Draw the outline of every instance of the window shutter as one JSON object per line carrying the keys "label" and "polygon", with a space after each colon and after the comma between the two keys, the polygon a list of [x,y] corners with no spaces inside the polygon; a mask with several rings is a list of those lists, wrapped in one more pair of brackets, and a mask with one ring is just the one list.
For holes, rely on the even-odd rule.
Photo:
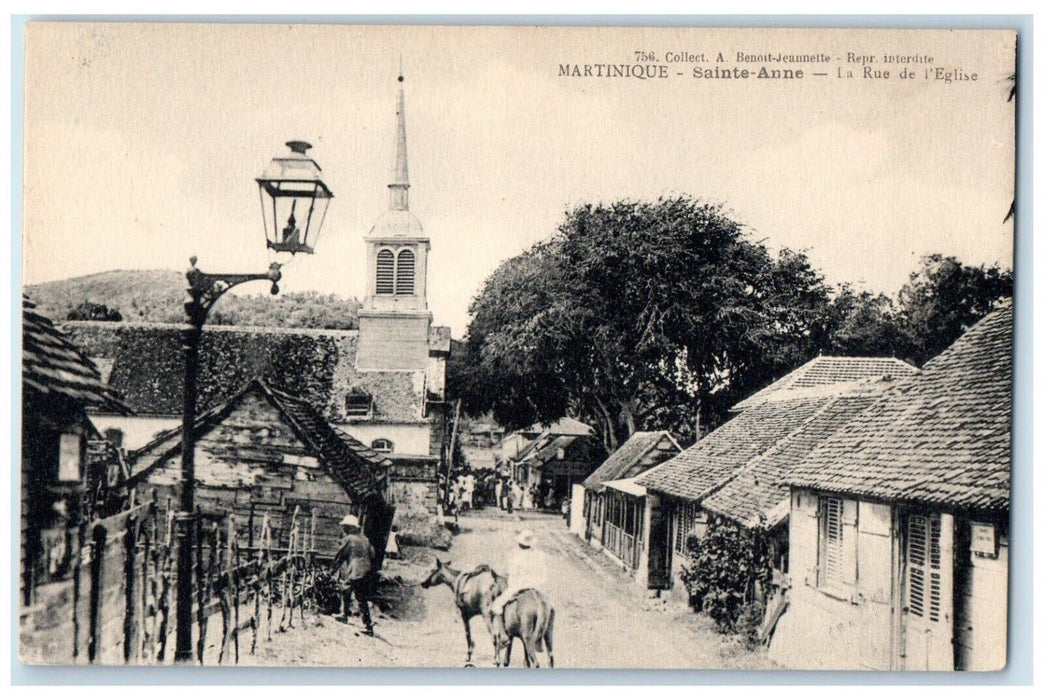
{"label": "window shutter", "polygon": [[410,295],[414,294],[415,263],[415,257],[413,251],[408,249],[403,249],[398,254],[398,258],[396,269],[395,294],[400,295]]}
{"label": "window shutter", "polygon": [[858,565],[857,550],[858,536],[857,532],[858,520],[858,501],[845,499],[843,503],[842,538],[842,580],[845,584],[853,585],[857,582]]}
{"label": "window shutter", "polygon": [[377,257],[376,280],[376,294],[394,294],[395,257],[391,250],[384,249],[378,252]]}
{"label": "window shutter", "polygon": [[843,500],[836,498],[821,498],[819,502],[822,515],[822,540],[820,564],[821,583],[826,585],[839,583],[842,579],[844,534],[843,529]]}

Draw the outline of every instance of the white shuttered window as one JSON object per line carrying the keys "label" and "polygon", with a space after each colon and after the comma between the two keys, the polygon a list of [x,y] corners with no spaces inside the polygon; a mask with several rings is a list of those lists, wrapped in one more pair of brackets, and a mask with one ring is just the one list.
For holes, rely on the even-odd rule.
{"label": "white shuttered window", "polygon": [[843,580],[844,558],[844,534],[843,519],[844,503],[843,499],[832,497],[821,497],[820,502],[820,541],[819,570],[820,586],[840,585]]}
{"label": "white shuttered window", "polygon": [[858,501],[829,496],[820,496],[819,501],[819,555],[818,576],[819,586],[837,591],[855,586],[857,580],[858,562],[857,553],[858,533]]}

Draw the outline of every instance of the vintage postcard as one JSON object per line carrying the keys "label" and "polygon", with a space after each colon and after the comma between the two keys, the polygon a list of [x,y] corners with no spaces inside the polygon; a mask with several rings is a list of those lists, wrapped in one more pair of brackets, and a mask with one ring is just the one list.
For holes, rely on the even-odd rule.
{"label": "vintage postcard", "polygon": [[34,21],[26,25],[25,64],[19,653],[23,664],[902,670],[993,671],[1007,664],[1015,188],[1016,32],[996,30],[764,29],[91,23]]}

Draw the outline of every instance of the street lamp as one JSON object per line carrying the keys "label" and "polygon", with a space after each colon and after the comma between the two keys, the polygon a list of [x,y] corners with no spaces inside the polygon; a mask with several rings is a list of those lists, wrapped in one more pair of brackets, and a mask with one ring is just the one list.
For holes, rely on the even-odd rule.
{"label": "street lamp", "polygon": [[[271,282],[271,294],[278,294],[282,263],[273,262],[266,272],[249,274],[218,274],[201,272],[196,266],[197,258],[192,255],[186,277],[188,283],[182,339],[185,364],[183,407],[180,511],[177,516],[179,541],[177,567],[177,627],[175,661],[192,662],[193,552],[197,534],[194,530],[195,488],[194,451],[199,348],[203,325],[211,308],[226,291],[245,282],[262,280]],[[292,151],[288,155],[274,157],[258,181],[267,247],[278,253],[313,253],[333,194],[321,179],[319,165],[306,154],[311,145],[302,141],[291,141],[286,144]]]}

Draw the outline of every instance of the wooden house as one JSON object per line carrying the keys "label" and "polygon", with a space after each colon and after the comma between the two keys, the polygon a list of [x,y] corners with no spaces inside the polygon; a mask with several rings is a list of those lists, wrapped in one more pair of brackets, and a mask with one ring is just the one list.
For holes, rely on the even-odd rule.
{"label": "wooden house", "polygon": [[790,607],[780,620],[770,648],[771,655],[787,666],[891,670],[1000,670],[1006,663],[1008,536],[1010,492],[1013,312],[1009,301],[965,333],[957,342],[849,422],[790,470],[784,481],[790,485]]}
{"label": "wooden house", "polygon": [[[361,517],[363,528],[379,552],[383,551],[392,514],[385,500],[390,460],[331,425],[306,401],[273,389],[256,379],[227,400],[201,415],[196,422],[196,504],[205,519],[223,523],[229,514],[235,514],[238,539],[247,545],[257,542],[266,513],[276,546],[287,546],[291,519],[297,509],[311,540],[313,524],[315,548],[324,556],[336,553],[341,535],[340,520],[349,512]],[[126,457],[131,474],[129,484],[144,492],[153,492],[161,508],[170,498],[176,508],[181,472],[181,428],[167,432]]]}
{"label": "wooden house", "polygon": [[595,546],[602,548],[634,573],[642,569],[641,553],[645,551],[643,522],[645,489],[633,483],[634,478],[680,452],[681,448],[668,431],[640,431],[635,433],[582,482],[573,486],[571,529]]}
{"label": "wooden house", "polygon": [[93,432],[86,413],[88,407],[102,407],[111,412],[126,413],[128,409],[103,381],[99,370],[75,344],[46,317],[36,312],[33,304],[24,299],[22,315],[22,427],[20,535],[20,602],[30,606],[35,600],[40,586],[66,577],[75,546],[75,528],[88,515],[84,507],[88,439]]}
{"label": "wooden house", "polygon": [[531,506],[558,508],[563,499],[570,498],[573,486],[589,476],[605,457],[605,451],[598,439],[590,435],[555,434],[547,431],[527,445],[513,466],[515,479],[537,498],[537,502]]}
{"label": "wooden house", "polygon": [[[912,365],[890,358],[819,357],[800,367],[733,407],[735,416],[679,454],[636,478],[635,484],[648,490],[645,546],[651,551],[643,557],[660,568],[650,572],[649,581],[654,587],[671,588],[682,565],[688,561],[691,539],[705,535],[709,517],[704,501],[736,479],[735,484],[717,498],[718,510],[741,523],[776,518],[781,510],[773,506],[774,488],[762,483],[761,470],[779,469],[778,462],[767,461],[758,466],[758,459],[782,449],[789,437],[791,448],[836,427],[836,423],[858,399],[837,403],[840,397],[871,394],[893,378],[910,376],[918,371]],[[750,493],[745,490],[757,480],[758,490]],[[811,425],[802,437],[791,437]],[[735,496],[742,495],[743,505],[737,504]]]}

